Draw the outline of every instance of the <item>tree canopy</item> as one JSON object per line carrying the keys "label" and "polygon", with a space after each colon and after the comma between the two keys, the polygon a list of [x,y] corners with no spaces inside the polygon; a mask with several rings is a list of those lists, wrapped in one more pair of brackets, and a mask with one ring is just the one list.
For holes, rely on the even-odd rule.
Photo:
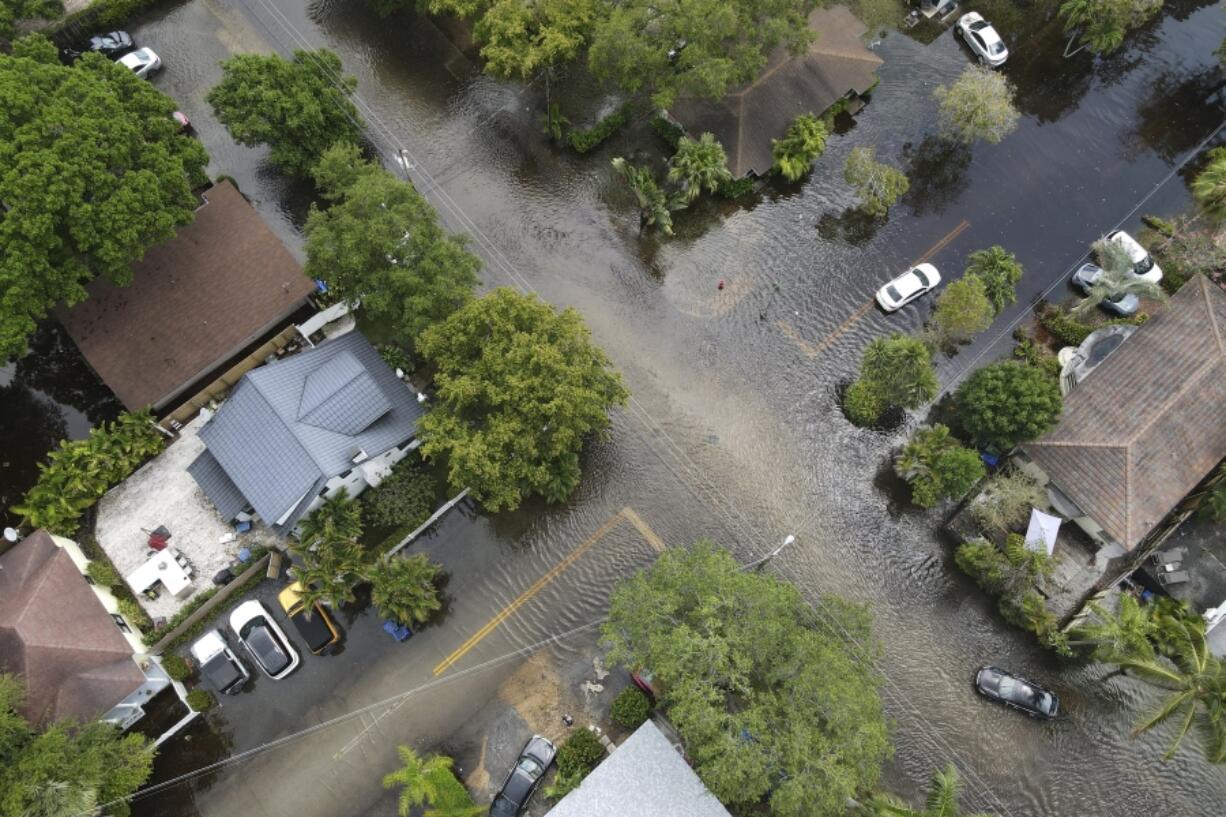
{"label": "tree canopy", "polygon": [[471,297],[481,260],[466,249],[464,238],[443,231],[433,207],[413,187],[377,165],[362,160],[356,146],[338,143],[324,153],[313,174],[323,195],[333,203],[325,209],[312,208],[306,224],[307,244],[306,274],[326,281],[331,291],[346,300],[360,299],[367,313],[387,320],[410,345],[427,326],[444,319]]}
{"label": "tree canopy", "polygon": [[1065,0],[1058,11],[1065,21],[1065,29],[1080,40],[1084,47],[1097,54],[1109,53],[1120,46],[1129,30],[1141,26],[1159,12],[1163,5],[1163,0]]}
{"label": "tree canopy", "polygon": [[[481,13],[474,27],[474,37],[481,45],[480,55],[486,60],[485,70],[495,76],[527,79],[539,71],[576,58],[586,45],[595,21],[602,10],[602,3],[597,0],[494,0]],[[464,5],[443,0],[435,0],[435,5]]]}
{"label": "tree canopy", "polygon": [[709,193],[715,193],[721,185],[732,180],[732,176],[727,166],[727,158],[724,148],[711,133],[702,133],[697,141],[684,136],[679,139],[676,151],[669,161],[668,180],[679,186],[678,196],[687,203],[695,201],[704,189]]}
{"label": "tree canopy", "polygon": [[60,16],[64,10],[61,0],[0,0],[0,39],[10,39],[14,37],[16,32],[16,24],[21,21],[36,19],[53,19]]}
{"label": "tree canopy", "polygon": [[305,176],[328,148],[338,141],[357,143],[362,137],[363,121],[350,98],[356,86],[356,79],[343,75],[340,58],[327,48],[313,51],[297,50],[290,61],[276,54],[239,54],[222,62],[223,80],[205,96],[215,113],[236,141],[247,146],[269,145],[271,161],[285,172]]}
{"label": "tree canopy", "polygon": [[106,813],[124,817],[130,813],[128,802],[121,800],[142,786],[151,773],[154,753],[146,738],[136,734],[123,735],[114,725],[98,721],[82,724],[56,723],[41,731],[26,722],[18,711],[24,696],[22,682],[15,676],[0,674],[0,817],[31,817],[38,815],[61,817],[92,813],[98,807],[108,803]]}
{"label": "tree canopy", "polygon": [[[768,574],[742,571],[729,553],[706,540],[688,548],[669,548],[651,567],[616,585],[603,635],[611,646],[610,659],[629,667],[650,667],[668,715],[686,740],[687,752],[704,783],[723,803],[749,811],[766,801],[775,817],[824,817],[844,814],[848,797],[876,786],[881,764],[892,753],[878,690],[881,680],[872,665],[878,649],[871,637],[867,611],[831,596],[824,599],[822,614],[810,608],[795,587]],[[868,655],[850,646],[844,634],[850,634]]]}
{"label": "tree canopy", "polygon": [[900,171],[881,162],[876,161],[876,147],[857,147],[850,152],[844,167],[844,180],[855,188],[861,200],[860,209],[873,216],[884,216],[892,205],[910,188],[910,183],[906,175]]}
{"label": "tree canopy", "polygon": [[971,275],[950,283],[938,297],[932,320],[932,327],[941,343],[950,346],[967,342],[990,325],[994,314],[993,306],[988,297],[984,282],[980,277]]}
{"label": "tree canopy", "polygon": [[815,4],[813,0],[621,0],[597,16],[588,55],[590,68],[598,78],[612,81],[628,92],[649,91],[655,105],[667,109],[679,96],[722,97],[730,87],[753,80],[762,69],[770,52],[782,42],[796,52],[807,46],[813,37],[807,25],[807,16]]}
{"label": "tree canopy", "polygon": [[977,452],[965,447],[952,436],[948,427],[939,423],[929,427],[920,427],[895,460],[894,471],[911,485],[913,502],[922,507],[932,507],[942,498],[958,500],[964,497],[975,483],[985,475],[986,470]]}
{"label": "tree canopy", "polygon": [[941,85],[933,91],[938,104],[938,115],[942,134],[952,140],[969,144],[979,138],[990,143],[998,143],[1016,128],[1020,115],[1014,104],[1015,89],[1003,75],[985,66],[972,65],[967,67],[956,81],[949,86]]}
{"label": "tree canopy", "polygon": [[811,113],[798,115],[790,125],[782,139],[772,139],[773,170],[789,181],[796,182],[810,172],[813,162],[824,152],[829,134],[829,129],[824,121]]}
{"label": "tree canopy", "polygon": [[1036,438],[1053,426],[1062,412],[1063,402],[1058,382],[1039,369],[1016,361],[1005,361],[988,365],[974,372],[957,390],[956,399],[960,421],[967,433],[983,443],[990,443],[1006,451],[1023,442]]}
{"label": "tree canopy", "polygon": [[979,279],[983,284],[986,296],[992,306],[994,314],[998,314],[1008,306],[1016,301],[1016,286],[1023,276],[1023,268],[1014,255],[997,244],[987,249],[975,251],[969,255],[965,274]]}
{"label": "tree canopy", "polygon": [[71,68],[59,63],[52,43],[38,35],[16,42],[13,55],[0,55],[0,158],[0,340],[0,359],[21,356],[36,324],[57,303],[75,304],[86,297],[85,283],[101,274],[122,285],[131,281],[130,263],[139,259],[148,247],[171,238],[179,227],[190,222],[198,202],[190,191],[207,180],[203,172],[208,157],[198,141],[182,135],[171,116],[176,104],[132,72],[97,54],[86,54]]}
{"label": "tree canopy", "polygon": [[922,341],[900,333],[886,338],[876,338],[866,347],[861,360],[860,376],[848,391],[847,401],[863,403],[858,409],[848,405],[850,419],[858,425],[872,425],[887,408],[892,406],[913,409],[932,399],[938,391],[938,384],[932,362],[932,353]]}
{"label": "tree canopy", "polygon": [[419,336],[418,352],[435,367],[436,399],[419,426],[423,456],[445,458],[449,482],[456,490],[466,487],[490,510],[514,509],[532,493],[554,502],[564,500],[580,482],[579,454],[585,439],[608,429],[610,408],[624,404],[629,394],[603,351],[594,344],[579,314],[570,308],[559,311],[535,297],[502,287],[464,305],[443,322],[429,328]]}

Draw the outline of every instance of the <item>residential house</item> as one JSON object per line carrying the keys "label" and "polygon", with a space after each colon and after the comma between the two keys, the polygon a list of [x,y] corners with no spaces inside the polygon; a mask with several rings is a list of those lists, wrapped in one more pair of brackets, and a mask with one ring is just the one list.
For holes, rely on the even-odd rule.
{"label": "residential house", "polygon": [[221,407],[198,431],[206,449],[187,467],[192,476],[226,521],[251,511],[282,536],[292,530],[299,518],[344,488],[351,497],[383,480],[392,466],[414,448],[417,423],[424,412],[416,392],[394,373],[365,338],[356,331],[322,342],[318,346],[247,372]]}
{"label": "residential house", "polygon": [[0,671],[22,677],[27,693],[20,713],[36,726],[62,720],[82,722],[101,718],[125,729],[144,715],[143,705],[172,682],[157,662],[148,657],[135,623],[125,620],[111,591],[93,584],[84,574],[87,559],[75,542],[38,530],[0,555]]}
{"label": "residential house", "polygon": [[88,298],[75,306],[57,310],[58,318],[93,369],[129,410],[151,407],[159,412],[192,395],[216,369],[291,323],[296,314],[308,311],[307,298],[315,289],[297,261],[231,182],[222,180],[206,191],[191,223],[180,228],[174,238],[148,249],[142,259],[132,265],[132,283],[122,287],[102,276],[87,284]]}
{"label": "residential house", "polygon": [[884,61],[861,43],[867,28],[845,5],[814,9],[808,17],[809,27],[818,36],[803,54],[794,55],[781,45],[773,51],[760,75],[748,84],[733,90],[722,99],[688,98],[678,99],[668,112],[693,137],[709,131],[725,147],[732,176],[766,175],[773,165],[772,140],[782,138],[794,118],[805,113],[820,114],[843,98],[855,99],[869,91],[877,82],[875,71]]}
{"label": "residential house", "polygon": [[707,789],[680,752],[652,721],[648,720],[584,778],[579,787],[565,796],[548,812],[546,817],[675,817],[730,817],[729,811]]}

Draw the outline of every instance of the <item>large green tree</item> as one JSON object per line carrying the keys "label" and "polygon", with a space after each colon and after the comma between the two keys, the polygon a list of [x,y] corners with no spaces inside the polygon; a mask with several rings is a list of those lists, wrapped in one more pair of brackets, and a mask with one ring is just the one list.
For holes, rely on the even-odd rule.
{"label": "large green tree", "polygon": [[648,91],[657,107],[668,108],[678,96],[721,98],[731,86],[751,81],[761,71],[770,52],[781,43],[798,52],[812,40],[806,17],[815,5],[814,0],[624,0],[611,4],[597,17],[589,51],[589,65],[598,78],[612,80],[628,92]]}
{"label": "large green tree", "polygon": [[1113,51],[1123,43],[1126,33],[1153,18],[1162,8],[1164,0],[1065,0],[1059,10],[1060,16],[1064,18],[1066,31],[1070,33],[1070,43],[1075,39],[1080,39],[1081,45],[1096,54],[1103,54]]}
{"label": "large green tree", "polygon": [[468,792],[453,773],[453,759],[447,756],[434,754],[422,759],[410,746],[402,745],[397,748],[401,764],[400,768],[384,776],[382,785],[386,788],[400,787],[398,802],[398,814],[402,817],[407,817],[416,807],[426,805],[425,817],[475,817],[486,812],[486,806],[476,806]]}
{"label": "large green tree", "polygon": [[491,510],[515,509],[528,495],[537,494],[552,502],[563,501],[581,481],[579,454],[586,438],[607,431],[610,408],[624,404],[629,394],[604,352],[591,341],[590,333],[577,312],[570,308],[559,311],[535,297],[502,287],[464,305],[443,322],[424,331],[418,341],[418,352],[435,367],[436,398],[420,425],[423,457],[445,459],[452,488],[470,488],[476,498]]}
{"label": "large green tree", "polygon": [[860,209],[869,215],[884,216],[897,200],[909,189],[910,183],[906,175],[897,169],[876,160],[876,147],[856,147],[850,153],[844,166],[844,180],[855,188],[860,198]]}
{"label": "large green tree", "polygon": [[[474,27],[474,36],[481,45],[480,53],[485,60],[485,70],[495,76],[527,79],[539,72],[576,58],[588,42],[594,22],[603,11],[602,0],[495,0],[481,4]],[[453,7],[460,11],[464,5],[473,5],[466,0],[433,0],[431,6],[442,10]]]}
{"label": "large green tree", "polygon": [[967,342],[990,325],[995,313],[983,280],[976,276],[966,276],[947,285],[937,300],[930,326],[942,345],[951,346]]}
{"label": "large green tree", "polygon": [[942,135],[951,140],[968,144],[978,139],[991,143],[998,143],[1016,128],[1020,115],[1014,103],[1015,89],[1003,75],[985,66],[971,65],[966,68],[956,81],[949,85],[938,86],[933,92],[938,104],[938,116]]}
{"label": "large green tree", "polygon": [[1036,438],[1053,426],[1061,414],[1063,403],[1058,382],[1039,369],[1017,361],[1005,361],[988,365],[974,372],[956,391],[956,403],[960,422],[967,433],[982,443],[990,443],[1006,451],[1023,442]]}
{"label": "large green tree", "polygon": [[651,567],[616,585],[603,635],[611,646],[610,659],[629,667],[650,667],[669,717],[685,739],[687,752],[704,783],[724,803],[746,812],[763,810],[766,802],[775,817],[821,817],[843,815],[848,797],[876,786],[881,764],[892,753],[878,691],[881,680],[871,664],[878,651],[869,631],[871,626],[866,611],[833,597],[823,598],[822,613],[811,609],[794,586],[767,574],[742,571],[728,552],[707,541],[690,547],[670,549]]}
{"label": "large green tree", "polygon": [[368,573],[372,586],[372,601],[382,617],[393,620],[403,625],[415,626],[428,621],[433,614],[441,608],[436,582],[441,566],[431,562],[423,552],[409,556],[401,555],[375,560],[370,567]]}
{"label": "large green tree", "polygon": [[997,244],[987,249],[975,251],[969,254],[965,274],[979,279],[983,284],[985,293],[992,306],[994,314],[998,314],[1008,306],[1016,301],[1016,286],[1023,276],[1023,268],[1014,255]]}
{"label": "large green tree", "polygon": [[97,807],[106,806],[106,813],[124,817],[131,812],[125,799],[149,778],[155,752],[145,737],[134,734],[125,735],[113,725],[96,721],[82,725],[57,723],[39,731],[18,714],[24,694],[22,682],[13,676],[0,674],[0,817],[73,817],[80,814],[92,814]]}
{"label": "large green tree", "polygon": [[920,507],[932,507],[942,498],[958,500],[964,497],[975,483],[985,475],[985,467],[977,452],[964,446],[950,434],[949,428],[939,423],[929,427],[920,427],[895,460],[894,471],[911,485],[912,499]]}
{"label": "large green tree", "polygon": [[16,32],[16,24],[21,21],[37,19],[53,19],[63,14],[64,9],[61,0],[0,0],[0,39],[12,39]]}
{"label": "large green tree", "polygon": [[313,174],[322,194],[332,202],[326,209],[312,208],[307,221],[307,275],[326,281],[331,291],[343,299],[359,300],[370,315],[386,320],[403,339],[411,344],[424,328],[444,319],[471,297],[481,260],[466,249],[464,237],[447,233],[439,224],[436,211],[409,182],[403,181],[377,165],[362,160],[357,147],[339,142],[324,153]]}
{"label": "large green tree", "polygon": [[237,142],[251,146],[265,144],[270,146],[270,160],[285,172],[305,176],[330,146],[339,141],[357,143],[362,137],[363,122],[351,99],[356,83],[356,78],[343,75],[340,58],[327,48],[312,51],[297,50],[290,61],[276,54],[239,54],[222,62],[223,78],[206,96],[215,113]]}
{"label": "large green tree", "polygon": [[131,72],[97,54],[85,54],[72,69],[59,63],[54,46],[43,37],[32,37],[16,42],[13,55],[0,55],[0,210],[0,360],[21,356],[36,324],[58,302],[73,304],[86,298],[85,284],[99,274],[123,285],[131,280],[130,266],[151,246],[173,236],[177,228],[191,221],[197,203],[191,188],[206,181],[203,170],[208,157],[198,141],[182,135],[171,118],[176,103]]}
{"label": "large green tree", "polygon": [[959,802],[962,787],[955,767],[951,764],[946,769],[936,771],[933,775],[924,807],[920,809],[914,809],[901,800],[889,794],[876,795],[858,811],[864,817],[992,817],[987,814],[967,815],[961,810]]}

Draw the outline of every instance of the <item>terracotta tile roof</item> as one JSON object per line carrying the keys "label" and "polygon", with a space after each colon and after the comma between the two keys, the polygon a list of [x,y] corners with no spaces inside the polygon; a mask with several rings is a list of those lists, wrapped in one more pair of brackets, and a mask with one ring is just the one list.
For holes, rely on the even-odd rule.
{"label": "terracotta tile roof", "polygon": [[203,375],[288,318],[314,288],[286,247],[231,183],[222,180],[205,193],[207,203],[197,210],[194,221],[180,229],[175,238],[149,249],[142,260],[132,265],[132,283],[124,288],[100,277],[87,285],[88,298],[70,309],[60,308],[56,314],[90,364],[129,409],[162,406]]}
{"label": "terracotta tile roof", "polygon": [[24,677],[27,693],[22,715],[33,724],[61,719],[90,720],[110,710],[146,680],[134,661],[131,647],[67,553],[44,531],[36,532],[0,556],[0,671]]}
{"label": "terracotta tile roof", "polygon": [[819,114],[850,91],[863,93],[876,82],[875,71],[883,60],[863,45],[860,39],[867,27],[844,6],[815,9],[809,16],[809,26],[819,36],[804,55],[794,56],[782,45],[770,55],[766,67],[756,80],[719,100],[690,98],[678,100],[669,111],[693,137],[710,131],[725,148],[733,176],[739,178],[752,170],[762,176],[772,167],[772,139],[780,138],[796,116],[806,113]]}
{"label": "terracotta tile roof", "polygon": [[1201,275],[1188,282],[1166,307],[1136,332],[1066,396],[1063,416],[1056,429],[1022,448],[1079,507],[1125,548],[1132,549],[1226,456],[1226,293]]}

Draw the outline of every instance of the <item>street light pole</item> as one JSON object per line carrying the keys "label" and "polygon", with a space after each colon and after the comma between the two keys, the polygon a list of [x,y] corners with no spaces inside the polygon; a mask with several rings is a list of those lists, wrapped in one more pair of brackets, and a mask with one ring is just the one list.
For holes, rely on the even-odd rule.
{"label": "street light pole", "polygon": [[789,534],[782,542],[779,546],[761,558],[751,565],[754,569],[758,570],[769,561],[777,556],[787,547],[795,542],[795,536]]}

